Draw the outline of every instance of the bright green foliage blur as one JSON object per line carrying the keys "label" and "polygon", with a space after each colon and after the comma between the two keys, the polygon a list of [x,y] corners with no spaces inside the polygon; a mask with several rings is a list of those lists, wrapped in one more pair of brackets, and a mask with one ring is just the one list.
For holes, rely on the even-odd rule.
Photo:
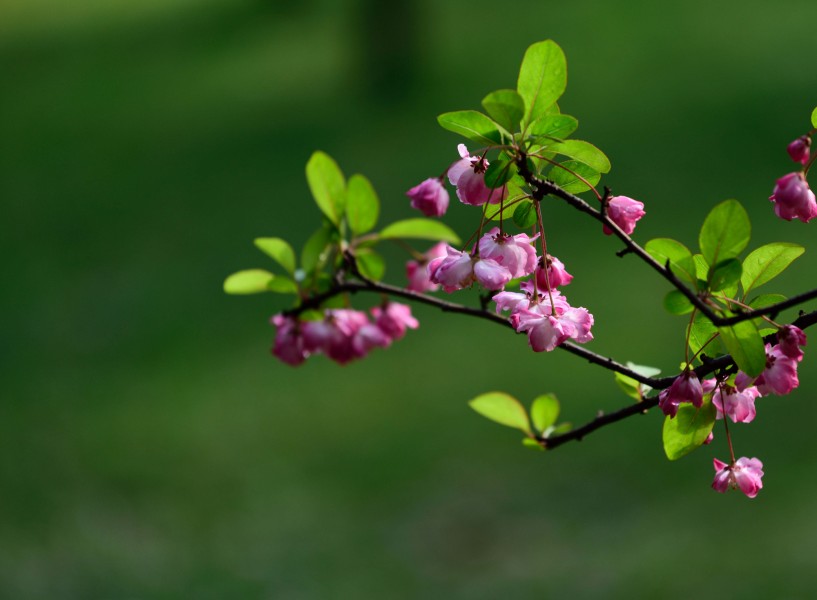
{"label": "bright green foliage blur", "polygon": [[[631,401],[609,375],[561,352],[537,356],[504,328],[416,308],[422,326],[392,348],[343,369],[320,358],[293,370],[269,357],[269,316],[283,307],[274,294],[234,298],[223,293],[224,276],[240,268],[286,273],[251,240],[283,237],[299,250],[315,232],[319,217],[303,169],[316,148],[335,158],[346,173],[364,173],[379,196],[381,224],[411,217],[404,191],[456,161],[458,137],[439,128],[435,115],[453,109],[475,110],[491,90],[513,88],[520,59],[531,42],[549,38],[560,44],[569,60],[568,85],[559,108],[581,120],[582,136],[603,148],[614,166],[603,182],[647,205],[636,239],[672,238],[690,245],[709,211],[726,198],[739,199],[751,219],[753,248],[781,242],[804,246],[805,254],[775,280],[775,291],[789,295],[813,286],[814,226],[777,220],[768,201],[775,179],[793,170],[785,145],[808,130],[817,92],[809,40],[813,39],[817,5],[799,0],[662,3],[449,2],[153,0],[137,2],[6,0],[0,7],[0,245],[5,281],[0,296],[0,589],[3,598],[482,598],[568,595],[575,598],[810,597],[817,558],[812,397],[817,385],[808,345],[799,389],[785,398],[762,398],[755,423],[732,428],[737,453],[764,460],[764,489],[756,499],[711,492],[712,457],[727,458],[722,436],[682,460],[669,463],[663,453],[661,414],[633,418],[549,453],[531,452],[519,444],[520,432],[495,426],[468,409],[467,400],[495,388],[526,400],[551,391],[559,397],[559,419],[579,423]],[[549,248],[572,272],[571,298],[595,314],[593,351],[673,372],[684,359],[684,319],[665,313],[662,300],[670,287],[630,257],[616,258],[620,245],[569,208],[554,202],[546,211]],[[451,224],[458,233],[472,228],[473,212],[452,201]],[[387,251],[385,281],[400,283],[404,253]]]}

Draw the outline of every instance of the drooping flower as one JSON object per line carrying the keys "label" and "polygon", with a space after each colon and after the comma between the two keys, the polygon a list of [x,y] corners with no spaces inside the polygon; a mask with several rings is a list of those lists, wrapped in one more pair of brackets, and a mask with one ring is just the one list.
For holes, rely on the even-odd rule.
{"label": "drooping flower", "polygon": [[712,397],[712,401],[717,410],[717,418],[722,419],[726,414],[734,423],[749,423],[755,418],[756,414],[755,401],[761,394],[756,387],[748,387],[742,390],[727,384],[721,384],[715,390]]}
{"label": "drooping flower", "polygon": [[580,343],[585,343],[593,339],[590,330],[594,322],[593,316],[583,307],[573,308],[562,297],[561,302],[556,303],[554,298],[555,312],[547,299],[543,301],[532,305],[528,308],[522,308],[516,314],[518,318],[516,328],[517,332],[527,332],[530,346],[536,352],[551,351],[568,339],[572,339]]}
{"label": "drooping flower", "polygon": [[446,292],[450,293],[457,290],[469,287],[475,280],[474,275],[473,258],[469,253],[459,251],[450,246],[446,245],[446,255],[432,260],[427,267],[429,278],[432,283],[440,284]]}
{"label": "drooping flower", "polygon": [[775,213],[781,218],[790,221],[796,218],[804,222],[808,222],[817,215],[817,201],[813,192],[809,187],[802,172],[792,172],[778,179],[772,194],[769,199],[775,204]]}
{"label": "drooping flower", "polygon": [[499,228],[494,227],[481,238],[478,244],[480,259],[492,259],[508,270],[513,278],[523,277],[532,273],[536,267],[537,259],[536,251],[532,243],[537,238],[538,234],[532,238],[523,233],[512,236],[500,233]]}
{"label": "drooping flower", "polygon": [[439,288],[439,285],[431,281],[429,275],[427,267],[428,263],[434,259],[446,256],[446,244],[443,242],[439,242],[423,254],[423,258],[418,261],[412,260],[407,261],[406,266],[406,273],[408,281],[407,289],[418,292],[435,291]]}
{"label": "drooping flower", "polygon": [[[615,196],[610,198],[607,204],[607,215],[625,234],[629,235],[633,233],[637,221],[645,215],[644,207],[643,203],[625,196]],[[607,236],[614,232],[605,224],[602,229]]]}
{"label": "drooping flower", "polygon": [[398,302],[390,301],[382,307],[372,307],[371,312],[375,320],[375,325],[387,336],[392,340],[397,340],[402,338],[405,334],[407,328],[415,329],[419,327],[419,322],[412,316],[410,306]]}
{"label": "drooping flower", "polygon": [[484,179],[484,175],[489,165],[488,161],[483,157],[471,156],[464,144],[458,144],[458,150],[462,158],[448,169],[448,178],[452,185],[456,186],[456,193],[462,203],[478,207],[486,203],[497,204],[507,195],[507,186],[495,189],[487,188]]}
{"label": "drooping flower", "polygon": [[478,283],[484,288],[492,291],[501,290],[513,277],[510,270],[493,259],[486,259],[480,258],[474,264],[474,276]]}
{"label": "drooping flower", "polygon": [[569,284],[574,277],[566,271],[565,266],[559,259],[549,254],[546,261],[547,263],[547,269],[543,268],[541,258],[537,266],[535,273],[537,285],[540,289],[545,290],[549,289],[554,290],[559,287]]}
{"label": "drooping flower", "polygon": [[331,359],[341,364],[345,364],[356,358],[363,357],[374,345],[382,345],[380,338],[377,333],[368,329],[363,331],[361,335],[362,339],[355,342],[356,336],[364,326],[371,325],[365,313],[351,309],[333,309],[327,311],[323,320],[305,322],[302,327],[305,347],[311,352],[322,352]]}
{"label": "drooping flower", "polygon": [[800,348],[807,344],[806,335],[801,329],[793,325],[785,325],[779,330],[777,335],[778,339],[778,346],[782,354],[797,361],[801,361],[803,356],[803,352]]}
{"label": "drooping flower", "polygon": [[798,361],[785,355],[777,344],[773,348],[770,344],[766,344],[766,368],[755,381],[758,391],[763,395],[773,394],[778,395],[786,395],[799,386],[799,381],[797,371]]}
{"label": "drooping flower", "polygon": [[713,464],[716,472],[712,486],[717,492],[724,493],[730,488],[739,488],[748,498],[754,498],[762,487],[763,465],[760,459],[741,457],[731,466],[717,459],[713,459]]}
{"label": "drooping flower", "polygon": [[271,350],[272,354],[282,361],[292,366],[296,366],[302,364],[309,355],[309,351],[306,349],[301,329],[301,324],[297,319],[279,314],[275,314],[271,319],[271,323],[276,327],[276,334],[273,346]]}
{"label": "drooping flower", "polygon": [[443,216],[446,212],[449,205],[449,196],[448,191],[444,188],[440,179],[436,178],[429,178],[407,191],[406,194],[411,200],[411,207],[421,211],[425,215],[429,217],[436,217]]}
{"label": "drooping flower", "polygon": [[367,322],[355,331],[351,339],[351,343],[354,355],[354,358],[361,358],[368,354],[375,347],[387,348],[391,343],[393,339],[385,333],[381,328],[371,323]]}
{"label": "drooping flower", "polygon": [[672,418],[676,416],[680,403],[691,403],[696,407],[700,408],[703,403],[703,389],[701,383],[694,371],[686,370],[675,379],[670,387],[659,394],[659,406],[664,413]]}
{"label": "drooping flower", "polygon": [[808,135],[803,135],[790,143],[787,147],[787,152],[793,161],[805,165],[808,163],[810,156],[810,151],[811,139]]}

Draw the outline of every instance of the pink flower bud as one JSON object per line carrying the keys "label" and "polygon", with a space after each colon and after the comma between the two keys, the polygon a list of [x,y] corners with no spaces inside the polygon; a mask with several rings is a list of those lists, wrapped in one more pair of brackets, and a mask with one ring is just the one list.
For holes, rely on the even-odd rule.
{"label": "pink flower bud", "polygon": [[309,355],[309,351],[306,349],[301,330],[301,326],[297,319],[278,314],[271,317],[271,322],[277,329],[274,344],[271,350],[272,354],[282,361],[292,366],[296,366],[302,364]]}
{"label": "pink flower bud", "polygon": [[806,223],[817,215],[817,203],[815,195],[809,187],[802,172],[792,172],[778,179],[770,199],[775,205],[775,213],[781,218],[790,221],[796,218]]}
{"label": "pink flower bud", "polygon": [[406,194],[411,200],[411,207],[421,211],[425,215],[429,217],[440,217],[446,213],[449,203],[449,196],[448,191],[444,188],[440,179],[434,178],[429,178],[407,191]]}
{"label": "pink flower bud", "polygon": [[497,204],[501,202],[507,194],[507,186],[502,186],[501,188],[493,189],[487,187],[484,180],[484,175],[490,163],[484,158],[470,156],[465,144],[458,144],[458,150],[462,158],[448,169],[448,178],[452,185],[456,186],[456,193],[462,203],[474,206],[479,206],[486,203]]}
{"label": "pink flower bud", "polygon": [[787,147],[787,152],[793,161],[805,165],[808,163],[810,156],[811,137],[804,135],[791,142]]}
{"label": "pink flower bud", "polygon": [[[634,231],[637,221],[645,215],[644,207],[643,203],[625,196],[615,196],[608,201],[607,208],[607,215],[625,234],[630,235]],[[612,234],[612,230],[605,224],[602,229],[606,235]]]}
{"label": "pink flower bud", "polygon": [[703,388],[696,374],[692,371],[685,371],[675,379],[670,387],[659,395],[659,406],[664,413],[672,418],[677,414],[678,406],[682,403],[690,403],[699,408],[703,405]]}
{"label": "pink flower bud", "polygon": [[419,327],[419,322],[412,316],[410,306],[392,301],[389,301],[385,306],[372,308],[371,312],[375,320],[375,325],[387,336],[393,340],[401,339],[405,334],[407,328],[416,329]]}
{"label": "pink flower bud", "polygon": [[713,464],[716,472],[712,486],[717,492],[724,493],[730,488],[739,488],[748,498],[754,498],[762,487],[763,465],[760,459],[741,457],[733,465],[729,465],[717,459],[713,459]]}

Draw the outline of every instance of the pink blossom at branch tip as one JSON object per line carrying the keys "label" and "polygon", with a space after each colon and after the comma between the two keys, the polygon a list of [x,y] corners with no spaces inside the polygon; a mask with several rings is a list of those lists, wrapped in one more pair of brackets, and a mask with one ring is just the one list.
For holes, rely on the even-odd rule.
{"label": "pink blossom at branch tip", "polygon": [[732,466],[717,459],[713,459],[713,464],[716,472],[712,485],[713,489],[721,493],[725,493],[730,488],[734,489],[739,488],[748,498],[754,498],[762,487],[763,465],[760,459],[741,457]]}
{"label": "pink blossom at branch tip", "polygon": [[792,172],[778,179],[772,194],[769,199],[775,204],[775,213],[781,218],[790,221],[796,218],[803,222],[808,222],[817,215],[817,201],[813,192],[809,187],[803,172]]}
{"label": "pink blossom at branch tip", "polygon": [[429,217],[439,217],[445,214],[449,205],[449,196],[448,191],[444,188],[440,179],[436,178],[429,178],[407,191],[406,194],[411,200],[411,207],[421,211],[425,215]]}
{"label": "pink blossom at branch tip", "polygon": [[419,261],[411,260],[407,261],[406,266],[406,273],[409,284],[405,287],[409,290],[418,292],[435,291],[439,288],[439,285],[432,282],[429,277],[427,266],[433,259],[446,256],[446,244],[443,242],[439,242],[423,254],[423,258]]}
{"label": "pink blossom at branch tip", "polygon": [[[625,196],[615,196],[610,198],[607,204],[607,215],[625,234],[629,235],[633,233],[637,221],[641,219],[645,214],[643,203]],[[603,227],[603,231],[607,236],[614,232],[605,224]]]}
{"label": "pink blossom at branch tip", "polygon": [[372,308],[371,312],[375,320],[375,325],[387,336],[393,340],[401,339],[405,334],[407,328],[416,329],[419,327],[419,322],[411,315],[411,308],[407,305],[399,303],[390,300],[385,306]]}
{"label": "pink blossom at branch tip", "polygon": [[811,139],[808,135],[803,135],[790,143],[787,147],[787,151],[792,160],[803,165],[808,163],[810,156],[810,151]]}
{"label": "pink blossom at branch tip", "polygon": [[685,371],[676,378],[668,389],[663,391],[659,395],[659,406],[664,413],[672,418],[676,416],[680,403],[690,403],[699,409],[703,403],[703,388],[696,374],[692,371]]}
{"label": "pink blossom at branch tip", "polygon": [[482,236],[478,245],[480,259],[492,259],[508,270],[512,278],[523,277],[532,273],[536,267],[537,259],[536,251],[532,243],[538,237],[538,233],[532,238],[523,233],[512,236],[500,232],[499,228],[495,227]]}
{"label": "pink blossom at branch tip", "polygon": [[723,384],[715,390],[712,397],[712,401],[717,410],[717,419],[723,419],[725,414],[735,423],[748,423],[755,419],[756,414],[755,401],[761,394],[756,387],[749,387],[741,391],[734,387],[727,384]]}
{"label": "pink blossom at branch tip", "polygon": [[474,206],[479,206],[486,203],[497,204],[501,202],[507,194],[507,186],[495,189],[487,188],[484,179],[484,175],[490,163],[484,158],[471,156],[464,144],[459,144],[458,149],[461,159],[453,164],[448,171],[448,178],[452,185],[456,186],[456,192],[459,199],[462,203]]}
{"label": "pink blossom at branch tip", "polygon": [[306,349],[301,331],[301,326],[297,319],[296,319],[279,314],[277,314],[270,318],[271,323],[277,328],[274,343],[271,350],[272,354],[282,361],[292,366],[297,366],[303,363],[309,355],[309,351]]}
{"label": "pink blossom at branch tip", "polygon": [[567,272],[563,263],[557,258],[548,254],[547,261],[547,269],[542,268],[542,261],[540,260],[535,272],[537,286],[543,290],[548,290],[548,285],[551,290],[568,284],[572,281],[573,276]]}
{"label": "pink blossom at branch tip", "polygon": [[766,368],[755,381],[758,391],[763,395],[773,394],[778,395],[786,395],[799,386],[799,381],[797,371],[798,361],[787,356],[783,353],[778,345],[773,346],[766,344]]}
{"label": "pink blossom at branch tip", "polygon": [[800,348],[806,345],[807,341],[805,333],[799,328],[793,325],[785,325],[779,330],[777,335],[778,339],[778,346],[782,354],[799,362],[803,357],[803,352]]}

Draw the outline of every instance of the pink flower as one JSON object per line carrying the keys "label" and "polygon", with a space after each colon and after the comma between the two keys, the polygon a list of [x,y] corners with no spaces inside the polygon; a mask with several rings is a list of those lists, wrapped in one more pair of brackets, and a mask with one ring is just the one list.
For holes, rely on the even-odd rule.
{"label": "pink flower", "polygon": [[717,492],[724,493],[731,487],[732,489],[739,488],[748,498],[754,498],[762,487],[763,465],[760,459],[740,457],[733,465],[729,465],[717,459],[713,459],[713,464],[716,472],[712,486]]}
{"label": "pink flower", "polygon": [[763,395],[773,394],[778,395],[786,395],[799,386],[797,370],[798,363],[796,359],[790,358],[783,353],[778,345],[772,347],[766,343],[766,368],[755,381],[758,391]]}
{"label": "pink flower", "polygon": [[434,291],[438,289],[440,285],[431,282],[427,267],[428,263],[434,259],[446,256],[446,243],[440,242],[431,248],[425,253],[420,261],[409,260],[406,264],[406,272],[409,283],[406,287],[410,290],[418,292]]}
{"label": "pink flower", "polygon": [[411,200],[411,207],[419,210],[428,217],[439,217],[446,213],[449,203],[449,195],[447,191],[443,186],[441,180],[437,178],[429,178],[407,191],[406,194]]}
{"label": "pink flower", "polygon": [[817,215],[817,202],[814,194],[810,189],[802,172],[792,172],[777,180],[774,190],[769,199],[775,203],[775,213],[781,218],[790,221],[796,218],[806,223]]}
{"label": "pink flower", "polygon": [[800,347],[805,346],[807,342],[805,333],[800,329],[793,325],[784,325],[778,332],[778,346],[781,353],[788,357],[798,361],[802,361],[803,353]]}
{"label": "pink flower", "polygon": [[540,289],[545,290],[549,288],[553,290],[561,286],[569,284],[574,277],[567,272],[563,263],[556,257],[549,255],[547,257],[547,269],[542,269],[542,261],[540,260],[536,268],[535,273],[537,284]]}
{"label": "pink flower", "polygon": [[516,332],[527,332],[530,346],[536,352],[551,351],[568,339],[573,339],[582,344],[594,339],[590,330],[594,322],[593,316],[583,307],[577,308],[571,307],[562,297],[558,303],[554,297],[555,314],[547,298],[536,304],[531,304],[529,308],[520,308],[516,314]]}
{"label": "pink flower", "polygon": [[375,319],[375,324],[386,336],[392,340],[396,340],[402,338],[405,334],[407,328],[415,329],[419,327],[418,321],[412,316],[410,306],[392,301],[390,301],[382,307],[375,307],[370,310]]}
{"label": "pink flower", "polygon": [[304,343],[304,339],[302,335],[299,320],[279,314],[271,317],[271,322],[277,329],[273,347],[272,348],[272,354],[282,361],[292,366],[296,366],[302,364],[309,355]]}
{"label": "pink flower", "polygon": [[717,410],[717,418],[722,419],[725,413],[733,422],[750,423],[756,416],[755,400],[761,395],[756,387],[749,387],[741,391],[736,388],[726,384],[720,384],[712,395],[712,401]]}
{"label": "pink flower", "polygon": [[349,309],[333,309],[327,311],[323,321],[308,321],[302,325],[305,348],[311,352],[323,352],[331,359],[341,364],[345,364],[356,358],[360,358],[374,345],[378,345],[376,333],[368,329],[361,334],[362,338],[355,343],[355,337],[364,326],[371,325],[365,313]]}
{"label": "pink flower", "polygon": [[351,339],[351,344],[354,356],[354,358],[361,358],[370,352],[373,348],[378,347],[384,348],[389,346],[393,339],[385,333],[382,329],[375,325],[370,323],[366,323],[356,330]]}
{"label": "pink flower", "polygon": [[787,152],[793,161],[805,165],[808,163],[810,156],[810,151],[811,139],[808,135],[803,135],[790,143],[787,147]]}
{"label": "pink flower", "polygon": [[703,388],[696,374],[692,371],[685,371],[675,379],[670,387],[659,394],[659,406],[664,413],[672,418],[676,416],[680,403],[688,402],[699,408],[703,405]]}
{"label": "pink flower", "polygon": [[480,259],[492,259],[507,269],[510,273],[512,278],[519,278],[530,274],[534,271],[537,261],[536,251],[532,243],[538,236],[538,234],[532,238],[523,233],[512,236],[500,233],[498,228],[494,227],[481,238],[478,244]]}
{"label": "pink flower", "polygon": [[429,263],[427,267],[429,278],[432,283],[440,284],[446,292],[450,293],[470,286],[475,280],[474,276],[473,257],[468,253],[459,251],[448,245],[445,248],[446,256],[436,258]]}
{"label": "pink flower", "polygon": [[[645,215],[644,207],[643,203],[625,196],[615,196],[608,201],[607,208],[607,215],[625,234],[630,235],[634,231],[637,221]],[[607,236],[614,232],[605,224],[602,229]]]}
{"label": "pink flower", "polygon": [[474,265],[474,275],[478,283],[486,289],[494,291],[502,289],[513,277],[510,270],[493,259],[478,259]]}
{"label": "pink flower", "polygon": [[506,196],[507,190],[506,186],[496,189],[487,188],[484,181],[484,174],[490,162],[483,158],[470,156],[465,144],[458,144],[458,150],[462,158],[448,169],[448,178],[452,185],[456,186],[457,195],[461,202],[469,205],[478,206],[488,203],[497,205]]}

